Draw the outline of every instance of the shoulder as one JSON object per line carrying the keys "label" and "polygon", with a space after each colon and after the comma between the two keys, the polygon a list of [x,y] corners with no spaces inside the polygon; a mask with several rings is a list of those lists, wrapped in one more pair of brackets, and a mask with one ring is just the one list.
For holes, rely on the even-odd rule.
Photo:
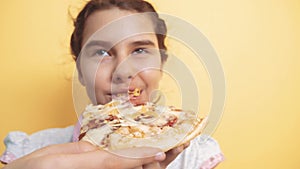
{"label": "shoulder", "polygon": [[68,126],[70,127],[62,128],[53,128],[39,131],[30,135],[24,132],[20,131],[16,131],[8,133],[8,134],[4,140],[4,143],[6,147],[5,151],[0,158],[0,161],[4,163],[8,163],[14,160],[32,152],[43,147],[54,144],[58,144],[70,142],[72,141],[74,127],[72,126]]}
{"label": "shoulder", "polygon": [[216,140],[215,140],[209,136],[205,135],[202,135],[195,138],[195,139],[191,141],[190,146],[183,151],[168,167],[168,168],[173,169],[181,168],[202,169],[209,169],[213,168],[225,159],[219,145]]}

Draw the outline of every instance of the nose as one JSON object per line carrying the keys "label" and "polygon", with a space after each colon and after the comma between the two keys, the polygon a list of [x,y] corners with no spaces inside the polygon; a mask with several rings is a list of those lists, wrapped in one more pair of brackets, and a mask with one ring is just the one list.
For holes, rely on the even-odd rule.
{"label": "nose", "polygon": [[135,73],[134,70],[134,66],[129,61],[129,59],[125,59],[124,61],[119,64],[118,65],[113,74],[112,81],[117,84],[124,83],[129,83],[130,81],[133,77]]}
{"label": "nose", "polygon": [[129,79],[132,79],[133,75],[132,77],[131,73],[127,72],[122,72],[122,70],[118,71],[120,72],[114,74],[113,78],[113,82],[116,83],[125,83],[131,80]]}

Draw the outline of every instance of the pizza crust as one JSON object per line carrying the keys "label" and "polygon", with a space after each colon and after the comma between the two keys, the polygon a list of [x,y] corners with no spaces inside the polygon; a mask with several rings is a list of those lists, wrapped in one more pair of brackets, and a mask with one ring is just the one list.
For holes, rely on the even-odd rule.
{"label": "pizza crust", "polygon": [[117,133],[112,133],[110,136],[111,140],[110,149],[113,150],[128,148],[133,147],[143,147],[145,146],[150,147],[154,147],[164,150],[162,151],[167,151],[171,149],[182,142],[186,136],[187,135],[186,131],[188,131],[192,129],[193,125],[189,124],[185,124],[177,128],[168,128],[166,131],[152,137],[140,138],[127,137]]}
{"label": "pizza crust", "polygon": [[186,135],[184,139],[179,143],[181,144],[177,144],[179,145],[177,146],[182,145],[192,140],[196,137],[201,134],[202,130],[203,131],[207,124],[207,118],[201,118],[196,120],[198,120],[198,122],[194,127],[193,131]]}

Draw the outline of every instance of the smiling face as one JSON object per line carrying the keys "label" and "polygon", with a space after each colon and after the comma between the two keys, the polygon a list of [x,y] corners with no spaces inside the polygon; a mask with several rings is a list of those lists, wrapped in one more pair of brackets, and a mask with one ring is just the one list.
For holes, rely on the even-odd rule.
{"label": "smiling face", "polygon": [[[88,95],[93,104],[106,104],[115,96],[122,94],[129,94],[130,101],[135,105],[141,104],[148,101],[152,91],[158,88],[159,81],[161,77],[161,59],[158,46],[157,37],[154,32],[153,24],[147,16],[137,16],[131,15],[136,13],[129,11],[116,8],[112,8],[106,10],[96,11],[87,18],[83,34],[83,48],[80,56],[77,61],[77,67],[79,71],[79,78],[82,84],[85,85]],[[131,92],[138,88],[141,95]]]}

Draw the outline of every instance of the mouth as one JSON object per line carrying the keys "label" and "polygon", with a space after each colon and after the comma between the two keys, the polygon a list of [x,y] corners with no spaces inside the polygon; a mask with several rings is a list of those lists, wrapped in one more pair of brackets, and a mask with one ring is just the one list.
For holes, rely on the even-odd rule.
{"label": "mouth", "polygon": [[138,87],[134,88],[130,88],[127,90],[120,90],[112,93],[108,93],[108,96],[112,98],[112,99],[119,100],[124,100],[135,101],[135,102],[141,98],[141,96],[144,90],[140,88],[136,88]]}
{"label": "mouth", "polygon": [[139,88],[133,88],[135,89],[130,89],[128,90],[128,94],[133,97],[137,97],[140,96],[143,90]]}

